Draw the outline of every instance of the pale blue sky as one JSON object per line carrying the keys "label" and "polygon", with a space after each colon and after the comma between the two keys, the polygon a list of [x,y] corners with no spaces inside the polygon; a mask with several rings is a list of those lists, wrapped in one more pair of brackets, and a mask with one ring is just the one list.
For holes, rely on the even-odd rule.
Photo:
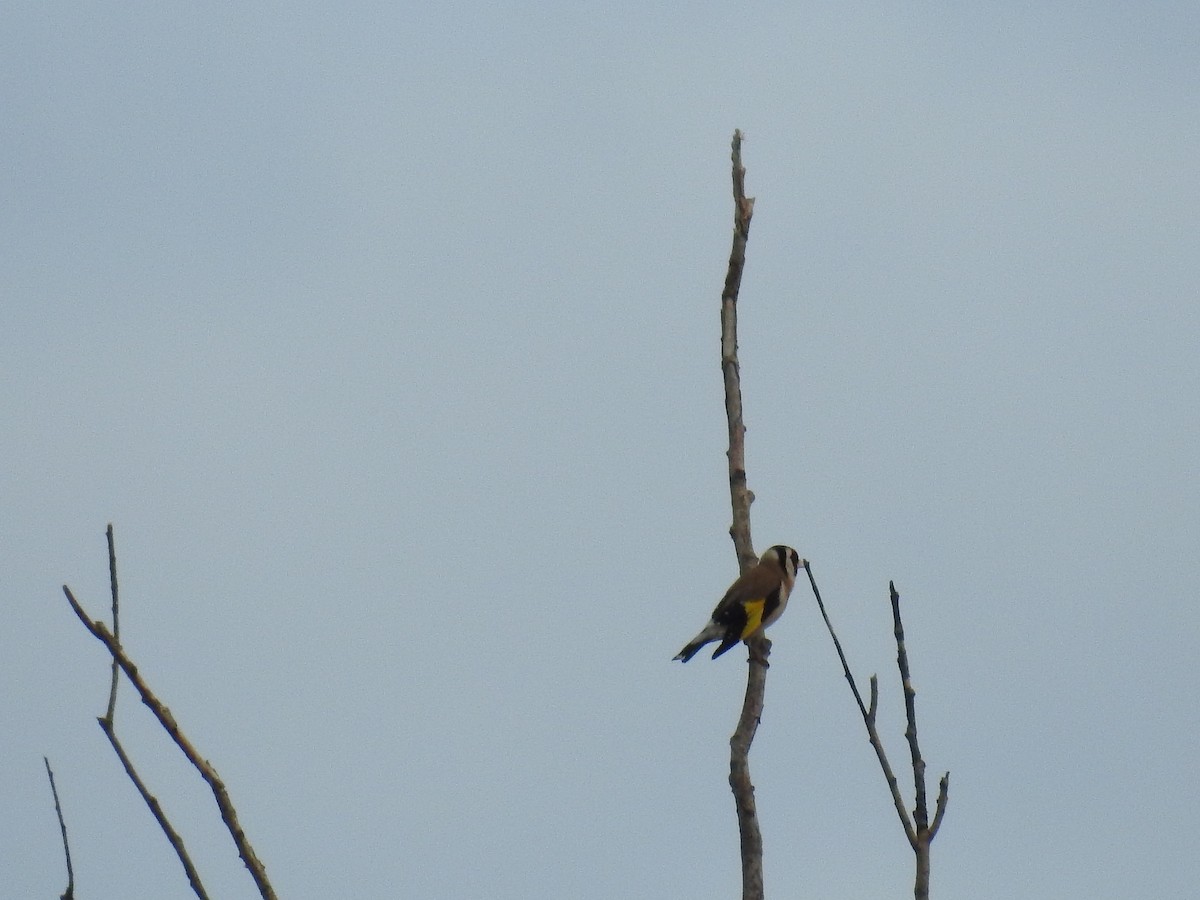
{"label": "pale blue sky", "polygon": [[[104,525],[116,524],[127,648],[229,788],[281,896],[468,898],[731,897],[741,884],[726,756],[745,681],[741,654],[670,664],[732,577],[717,322],[730,230],[728,138],[740,126],[756,210],[742,295],[742,356],[756,547],[789,542],[810,560],[858,676],[880,672],[892,763],[905,770],[886,582],[902,591],[929,773],[952,770],[951,805],[933,853],[936,898],[1187,898],[1200,880],[1200,708],[1191,689],[1200,623],[1191,571],[1200,532],[1200,218],[1200,13],[1193,4],[691,4],[555,8],[528,4],[66,4],[49,0],[0,10],[0,457],[0,588],[9,612],[0,635],[1,899],[56,895],[65,887],[61,850],[41,756],[52,758],[69,824],[80,897],[187,898],[187,882],[94,724],[107,698],[107,659],[67,610],[58,586],[67,581],[96,616],[108,609]],[[775,636],[765,715],[753,753],[770,895],[875,899],[909,894],[912,858],[809,592],[800,587]],[[117,725],[194,852],[213,897],[255,897],[200,781],[178,760],[126,687]]]}

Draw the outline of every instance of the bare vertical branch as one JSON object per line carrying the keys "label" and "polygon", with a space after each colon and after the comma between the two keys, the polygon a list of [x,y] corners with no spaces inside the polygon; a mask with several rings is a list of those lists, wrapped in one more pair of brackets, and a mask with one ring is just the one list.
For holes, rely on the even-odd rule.
{"label": "bare vertical branch", "polygon": [[[119,614],[119,598],[113,526],[109,522],[106,531],[109,561],[110,584],[112,605],[113,636],[116,643],[120,643]],[[119,667],[115,657],[112,662],[110,695],[106,712],[103,720],[111,726],[114,718],[119,676]]]}
{"label": "bare vertical branch", "polygon": [[[745,196],[745,171],[741,159],[742,133],[738,129],[733,135],[731,156],[734,203],[734,234],[721,305],[721,356],[729,440],[728,460],[732,513],[731,535],[741,571],[745,572],[756,563],[751,536],[749,512],[753,497],[747,485],[744,442],[745,438],[737,347],[737,303],[754,200]],[[752,641],[749,650],[749,673],[743,707],[735,731],[730,740],[731,753],[729,782],[734,796],[739,828],[743,881],[743,900],[763,900],[764,894],[761,833],[747,758],[762,714],[770,643],[763,635]]]}
{"label": "bare vertical branch", "polygon": [[745,428],[743,418],[737,333],[737,305],[754,202],[745,196],[745,172],[741,158],[742,133],[736,129],[732,143],[732,173],[734,204],[734,229],[731,252],[721,302],[721,361],[724,383],[729,442],[728,463],[732,511],[731,537],[734,543],[740,569],[743,573],[758,562],[752,544],[749,513],[754,494],[748,489],[745,462]]}
{"label": "bare vertical branch", "polygon": [[73,611],[91,634],[103,643],[138,692],[143,703],[150,709],[169,736],[211,789],[222,819],[230,833],[241,857],[264,900],[276,900],[276,895],[266,875],[265,867],[258,858],[238,820],[237,814],[223,782],[212,765],[202,758],[183,733],[170,711],[155,695],[141,676],[137,668],[103,622],[91,620],[67,586],[63,585],[63,591]]}
{"label": "bare vertical branch", "polygon": [[60,896],[60,900],[74,900],[74,887],[73,868],[70,853],[66,827],[55,783],[54,775],[47,757],[43,757],[53,796],[55,809],[59,824],[63,843],[68,879],[67,889]]}
{"label": "bare vertical branch", "polygon": [[915,690],[912,685],[899,606],[899,597],[893,582],[889,582],[890,600],[893,612],[894,634],[898,651],[897,660],[902,685],[906,711],[906,727],[905,736],[909,746],[914,778],[915,794],[914,824],[918,832],[928,827],[928,813],[926,800],[925,763],[920,753],[915,710]]}
{"label": "bare vertical branch", "polygon": [[743,900],[764,900],[763,854],[762,838],[757,813],[754,788],[749,771],[748,756],[762,714],[765,692],[765,681],[767,666],[765,659],[755,660],[752,647],[748,678],[743,706],[736,729],[730,740],[731,754],[729,783],[734,796],[738,822],[743,880]]}
{"label": "bare vertical branch", "polygon": [[907,724],[905,734],[909,746],[914,778],[915,806],[913,814],[916,837],[913,847],[916,855],[916,871],[914,894],[916,900],[928,900],[930,872],[930,845],[936,831],[940,826],[948,797],[949,772],[940,780],[933,828],[929,823],[925,774],[926,766],[919,746],[915,705],[916,693],[912,683],[899,604],[900,598],[893,581],[888,584],[893,615],[894,635],[897,646],[897,662],[904,694]]}

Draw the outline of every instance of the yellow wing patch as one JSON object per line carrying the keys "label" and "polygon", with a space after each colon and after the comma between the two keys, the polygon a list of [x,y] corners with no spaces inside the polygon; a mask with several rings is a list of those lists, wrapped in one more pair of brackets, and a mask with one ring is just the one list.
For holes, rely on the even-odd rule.
{"label": "yellow wing patch", "polygon": [[746,612],[747,618],[746,624],[740,636],[742,640],[754,634],[760,628],[766,601],[762,598],[752,600],[744,601],[742,605]]}

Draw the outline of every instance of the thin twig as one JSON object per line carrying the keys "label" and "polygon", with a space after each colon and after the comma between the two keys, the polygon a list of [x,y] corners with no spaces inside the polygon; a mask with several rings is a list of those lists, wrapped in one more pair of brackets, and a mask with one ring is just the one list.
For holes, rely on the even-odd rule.
{"label": "thin twig", "polygon": [[136,788],[173,848],[183,867],[193,891],[202,900],[209,900],[201,881],[199,874],[191,860],[181,837],[168,820],[157,799],[149,792],[116,735],[112,722],[100,716],[97,720],[117,755],[127,775]]}
{"label": "thin twig", "polygon": [[845,677],[849,684],[864,720],[870,742],[876,754],[893,800],[898,815],[911,846],[917,849],[917,835],[899,789],[897,779],[893,772],[877,730],[875,721],[878,695],[877,678],[871,675],[871,703],[869,711],[864,703],[837,636],[825,608],[810,565],[805,560],[805,567],[814,595],[843,667]]}
{"label": "thin twig", "polygon": [[66,890],[60,896],[60,900],[74,900],[74,885],[73,870],[66,827],[55,783],[54,775],[47,757],[43,757],[53,796],[55,809],[60,827],[68,877],[68,884]]}
{"label": "thin twig", "polygon": [[931,841],[940,827],[944,814],[948,798],[949,776],[948,770],[942,777],[939,782],[939,790],[936,803],[934,819],[929,829],[929,835]]}
{"label": "thin twig", "polygon": [[[744,187],[745,171],[741,161],[742,132],[736,130],[733,137],[731,158],[734,201],[734,235],[721,304],[721,357],[729,440],[728,460],[732,513],[731,533],[741,572],[745,572],[756,563],[751,537],[749,511],[754,495],[748,490],[745,466],[745,438],[737,347],[737,303],[754,200],[746,197]],[[734,796],[739,828],[743,881],[743,900],[763,900],[764,895],[761,830],[758,821],[753,786],[749,771],[748,756],[763,709],[770,641],[761,635],[750,642],[748,680],[742,709],[736,729],[730,740],[730,785]]]}
{"label": "thin twig", "polygon": [[136,666],[129,658],[103,622],[91,620],[67,586],[63,585],[64,593],[75,614],[89,631],[104,644],[139,693],[143,703],[151,710],[164,729],[209,786],[212,791],[222,818],[238,849],[239,855],[248,869],[264,900],[276,900],[276,895],[267,877],[265,868],[258,858],[238,821],[237,814],[224,784],[213,767],[200,756],[183,733],[168,708],[156,697],[140,675]]}
{"label": "thin twig", "polygon": [[[119,596],[113,526],[109,522],[106,532],[109,560],[110,583],[112,604],[112,618],[113,626],[112,633],[115,641],[119,644],[120,638],[119,615]],[[114,656],[112,663],[110,694],[106,713],[103,720],[111,725],[114,718],[120,668]]]}

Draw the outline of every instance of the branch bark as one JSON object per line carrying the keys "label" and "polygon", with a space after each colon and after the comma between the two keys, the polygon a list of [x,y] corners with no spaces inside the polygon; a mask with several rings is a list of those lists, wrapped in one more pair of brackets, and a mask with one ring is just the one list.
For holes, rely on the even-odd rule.
{"label": "branch bark", "polygon": [[[745,196],[745,171],[741,159],[742,132],[736,130],[733,137],[731,158],[734,205],[734,233],[721,304],[721,358],[729,439],[728,462],[732,515],[730,531],[741,572],[745,572],[757,562],[752,543],[749,513],[753,495],[747,485],[745,462],[745,428],[743,418],[737,338],[737,304],[754,201]],[[763,709],[770,642],[764,635],[750,641],[748,681],[742,709],[735,731],[730,740],[731,753],[729,782],[734,796],[738,821],[743,881],[743,900],[764,900],[762,840],[748,761],[749,753]]]}

